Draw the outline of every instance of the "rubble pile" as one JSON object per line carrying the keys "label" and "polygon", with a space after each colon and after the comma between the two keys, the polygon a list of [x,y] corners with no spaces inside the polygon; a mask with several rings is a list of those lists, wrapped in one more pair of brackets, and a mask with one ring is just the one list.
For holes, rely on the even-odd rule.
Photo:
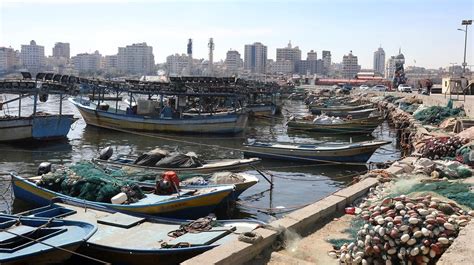
{"label": "rubble pile", "polygon": [[371,205],[365,203],[361,204],[362,210],[359,216],[366,222],[357,233],[356,241],[343,244],[339,250],[328,253],[335,258],[339,258],[340,262],[346,264],[425,264],[434,263],[450,245],[457,236],[461,227],[465,226],[470,221],[473,211],[468,212],[462,209],[452,202],[444,202],[430,195],[416,198],[410,198],[404,195],[394,197],[387,197],[378,203]]}
{"label": "rubble pile", "polygon": [[422,157],[433,159],[438,159],[446,157],[456,157],[456,151],[469,142],[469,140],[455,136],[452,137],[441,137],[431,138],[427,140],[421,150]]}

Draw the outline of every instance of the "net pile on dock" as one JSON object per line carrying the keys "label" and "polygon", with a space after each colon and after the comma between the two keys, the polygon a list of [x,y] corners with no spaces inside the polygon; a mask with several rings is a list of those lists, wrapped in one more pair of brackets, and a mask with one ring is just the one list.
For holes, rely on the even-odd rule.
{"label": "net pile on dock", "polygon": [[414,117],[416,120],[420,121],[424,124],[427,124],[438,125],[444,120],[447,118],[451,117],[455,117],[464,116],[465,114],[463,110],[459,108],[455,108],[438,106],[432,106],[427,108],[420,111],[415,112]]}
{"label": "net pile on dock", "polygon": [[470,214],[474,213],[465,211],[452,202],[445,202],[429,195],[413,198],[403,195],[399,196],[386,198],[380,202],[363,209],[360,216],[366,222],[357,233],[356,241],[343,244],[338,251],[328,253],[345,264],[425,264],[434,263],[450,245],[457,236],[461,228],[467,224],[471,218]]}
{"label": "net pile on dock", "polygon": [[54,171],[43,175],[38,185],[59,193],[73,197],[86,200],[98,202],[104,202],[111,203],[111,198],[119,193],[124,192],[127,196],[127,203],[134,203],[145,196],[139,186],[134,182],[116,178],[125,176],[122,171],[114,171],[108,174],[90,162],[81,162],[69,167],[61,167]]}
{"label": "net pile on dock", "polygon": [[424,146],[421,149],[422,157],[433,159],[447,158],[446,157],[454,159],[456,153],[461,147],[469,142],[469,140],[455,136],[451,137],[441,137],[431,138],[425,142]]}

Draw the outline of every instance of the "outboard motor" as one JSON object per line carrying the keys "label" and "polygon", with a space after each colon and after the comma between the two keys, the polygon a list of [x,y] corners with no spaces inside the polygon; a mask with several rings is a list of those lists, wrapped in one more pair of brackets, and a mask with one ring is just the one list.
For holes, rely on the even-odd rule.
{"label": "outboard motor", "polygon": [[99,159],[104,160],[108,160],[113,154],[113,150],[111,146],[107,146],[109,147],[103,148],[100,152]]}
{"label": "outboard motor", "polygon": [[52,166],[52,164],[48,162],[42,162],[38,167],[37,172],[37,176],[40,176],[48,173],[51,172]]}

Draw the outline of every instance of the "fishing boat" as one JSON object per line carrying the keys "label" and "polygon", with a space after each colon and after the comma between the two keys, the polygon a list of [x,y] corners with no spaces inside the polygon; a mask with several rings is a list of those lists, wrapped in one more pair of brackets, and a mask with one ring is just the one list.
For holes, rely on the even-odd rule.
{"label": "fishing boat", "polygon": [[69,101],[76,106],[87,124],[93,126],[111,129],[117,129],[138,131],[157,132],[189,133],[206,134],[236,134],[243,131],[247,122],[248,117],[246,113],[226,113],[226,115],[198,115],[178,117],[172,118],[159,115],[154,116],[135,114],[129,111],[112,108],[102,108],[97,104],[87,99],[81,98],[70,98]]}
{"label": "fishing boat", "polygon": [[148,216],[135,216],[114,212],[104,208],[94,207],[85,209],[82,205],[65,201],[23,213],[26,216],[39,216],[51,218],[60,217],[66,220],[83,220],[97,225],[98,231],[83,246],[79,251],[84,254],[104,261],[116,264],[178,264],[183,261],[222,244],[235,240],[242,233],[250,232],[265,223],[253,220],[216,220],[210,216],[193,221],[164,219]]}
{"label": "fishing boat", "polygon": [[383,123],[384,118],[380,116],[371,117],[359,119],[345,119],[338,123],[329,123],[327,124],[315,123],[311,120],[290,120],[287,124],[289,130],[295,130],[315,132],[321,133],[342,134],[361,134],[372,133],[379,125]]}
{"label": "fishing boat", "polygon": [[162,173],[166,171],[175,171],[178,175],[187,174],[205,174],[214,172],[229,171],[235,171],[251,167],[261,162],[259,158],[229,159],[201,161],[193,167],[181,167],[176,165],[164,167],[156,166],[156,163],[162,159],[157,157],[158,161],[153,160],[149,163],[140,164],[139,157],[121,154],[114,158],[101,157],[92,159],[94,163],[105,166],[120,167],[118,168],[125,167],[128,169],[135,169],[158,173]]}
{"label": "fishing boat", "polygon": [[0,214],[0,263],[9,265],[20,264],[59,264],[70,258],[77,249],[97,231],[97,226],[80,220],[63,220],[47,218],[17,216],[13,215]]}
{"label": "fishing boat", "polygon": [[319,114],[334,111],[353,111],[366,109],[374,107],[373,106],[373,104],[362,104],[364,105],[360,105],[350,106],[346,105],[334,106],[326,107],[310,106],[310,109],[311,113],[318,115]]}
{"label": "fishing boat", "polygon": [[386,141],[362,141],[364,142],[348,143],[335,143],[313,144],[298,144],[272,143],[252,142],[243,146],[244,152],[247,155],[257,156],[259,157],[283,160],[298,161],[308,161],[324,163],[325,162],[356,162],[364,163],[369,160],[373,153],[380,147],[391,142]]}
{"label": "fishing boat", "polygon": [[368,108],[370,109],[366,109],[351,111],[324,111],[323,115],[324,114],[325,114],[329,116],[340,117],[349,117],[349,116],[354,119],[368,118],[371,114],[375,113],[378,110],[375,108]]}
{"label": "fishing boat", "polygon": [[[35,80],[31,80],[31,73],[23,72],[23,79],[19,80],[0,80],[0,93],[16,95],[10,99],[0,100],[0,110],[5,110],[8,114],[9,104],[17,101],[18,112],[14,115],[10,114],[8,115],[0,116],[0,142],[5,142],[25,140],[50,140],[66,138],[71,126],[76,120],[72,114],[63,114],[63,95],[69,93],[73,90],[69,76],[38,73]],[[59,96],[59,114],[53,114],[37,111],[39,102],[47,102],[50,94]],[[21,113],[25,110],[21,100],[28,97],[33,97],[32,108],[31,114],[25,115]]]}
{"label": "fishing boat", "polygon": [[[240,83],[245,82],[231,78],[190,77],[170,77],[168,81],[162,81],[158,82],[138,80],[127,80],[121,82],[102,80],[89,80],[84,86],[89,86],[89,91],[92,91],[92,99],[80,97],[70,98],[70,102],[75,105],[88,125],[112,129],[153,132],[158,133],[230,134],[237,134],[244,130],[248,119],[248,115],[240,104],[239,89]],[[106,95],[112,95],[116,98],[120,97],[122,93],[127,95],[128,99],[123,102],[116,100],[109,105],[106,100]]]}
{"label": "fishing boat", "polygon": [[144,185],[139,187],[145,192],[144,197],[132,203],[126,204],[117,204],[105,202],[100,202],[78,199],[37,185],[41,177],[24,178],[12,173],[12,185],[15,196],[17,198],[35,205],[48,205],[52,198],[56,197],[79,201],[85,206],[100,206],[112,209],[116,211],[134,214],[145,214],[178,218],[197,218],[206,215],[211,212],[222,202],[229,197],[234,190],[234,185],[219,185],[202,187],[192,186],[182,189],[170,195],[159,195],[152,193],[153,185],[148,186]]}

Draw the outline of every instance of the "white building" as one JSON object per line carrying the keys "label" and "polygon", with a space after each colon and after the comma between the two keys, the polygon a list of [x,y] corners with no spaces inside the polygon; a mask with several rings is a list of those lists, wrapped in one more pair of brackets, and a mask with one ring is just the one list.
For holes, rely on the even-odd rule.
{"label": "white building", "polygon": [[307,61],[317,61],[317,52],[316,52],[313,50],[311,50],[311,51],[307,53]]}
{"label": "white building", "polygon": [[118,55],[106,55],[104,58],[104,67],[106,70],[117,69],[118,67]]}
{"label": "white building", "polygon": [[18,66],[19,62],[19,58],[17,56],[17,52],[13,49],[12,48],[0,47],[0,73],[2,73],[10,71],[14,69],[14,67]]}
{"label": "white building", "polygon": [[381,74],[383,75],[385,71],[385,50],[384,52],[383,48],[379,47],[377,51],[374,52],[373,67],[374,72],[377,73]]}
{"label": "white building", "polygon": [[176,55],[171,55],[167,57],[166,62],[168,73],[171,76],[181,76],[186,74],[187,73],[188,65],[190,61],[188,55],[184,54],[180,55],[178,54],[174,54]]}
{"label": "white building", "polygon": [[21,45],[21,52],[20,57],[22,65],[26,68],[31,71],[40,71],[45,65],[45,59],[44,46],[36,45],[36,41],[32,40],[29,45]]}
{"label": "white building", "polygon": [[243,65],[243,62],[241,56],[239,52],[234,50],[229,50],[226,55],[225,63],[226,73],[232,75],[238,74],[240,69]]}
{"label": "white building", "polygon": [[153,47],[149,46],[145,43],[140,43],[129,45],[125,47],[119,47],[118,50],[117,61],[118,69],[126,73],[137,74],[153,74],[154,72],[155,64],[153,52]]}
{"label": "white building", "polygon": [[53,48],[52,51],[52,56],[56,58],[65,58],[69,59],[70,57],[70,44],[68,43],[57,42]]}
{"label": "white building", "polygon": [[261,73],[261,74],[265,73],[267,57],[267,46],[266,46],[259,42],[255,42],[254,44],[245,45],[244,60],[244,69],[249,71],[252,73]]}
{"label": "white building", "polygon": [[294,73],[295,69],[295,64],[293,61],[289,60],[276,60],[272,65],[270,73],[283,74],[290,74]]}
{"label": "white building", "polygon": [[357,56],[353,56],[352,51],[347,55],[343,55],[342,68],[342,73],[344,78],[354,78],[359,71],[360,70],[360,66],[358,64],[358,60]]}
{"label": "white building", "polygon": [[[293,68],[294,70],[296,65],[300,60],[301,62],[301,51],[298,46],[297,46],[293,48],[290,40],[287,47],[283,48],[277,48],[276,53],[276,61],[291,61],[293,64]],[[280,65],[285,66],[285,62]]]}
{"label": "white building", "polygon": [[390,59],[387,60],[385,70],[385,77],[386,79],[390,79],[394,78],[395,73],[396,69],[396,64],[397,62],[403,65],[405,63],[405,59],[403,54],[401,52],[396,56],[391,56]]}
{"label": "white building", "polygon": [[101,65],[102,55],[97,51],[96,51],[92,54],[86,53],[78,54],[75,56],[71,58],[75,69],[79,72],[82,73],[94,73],[101,69]]}

